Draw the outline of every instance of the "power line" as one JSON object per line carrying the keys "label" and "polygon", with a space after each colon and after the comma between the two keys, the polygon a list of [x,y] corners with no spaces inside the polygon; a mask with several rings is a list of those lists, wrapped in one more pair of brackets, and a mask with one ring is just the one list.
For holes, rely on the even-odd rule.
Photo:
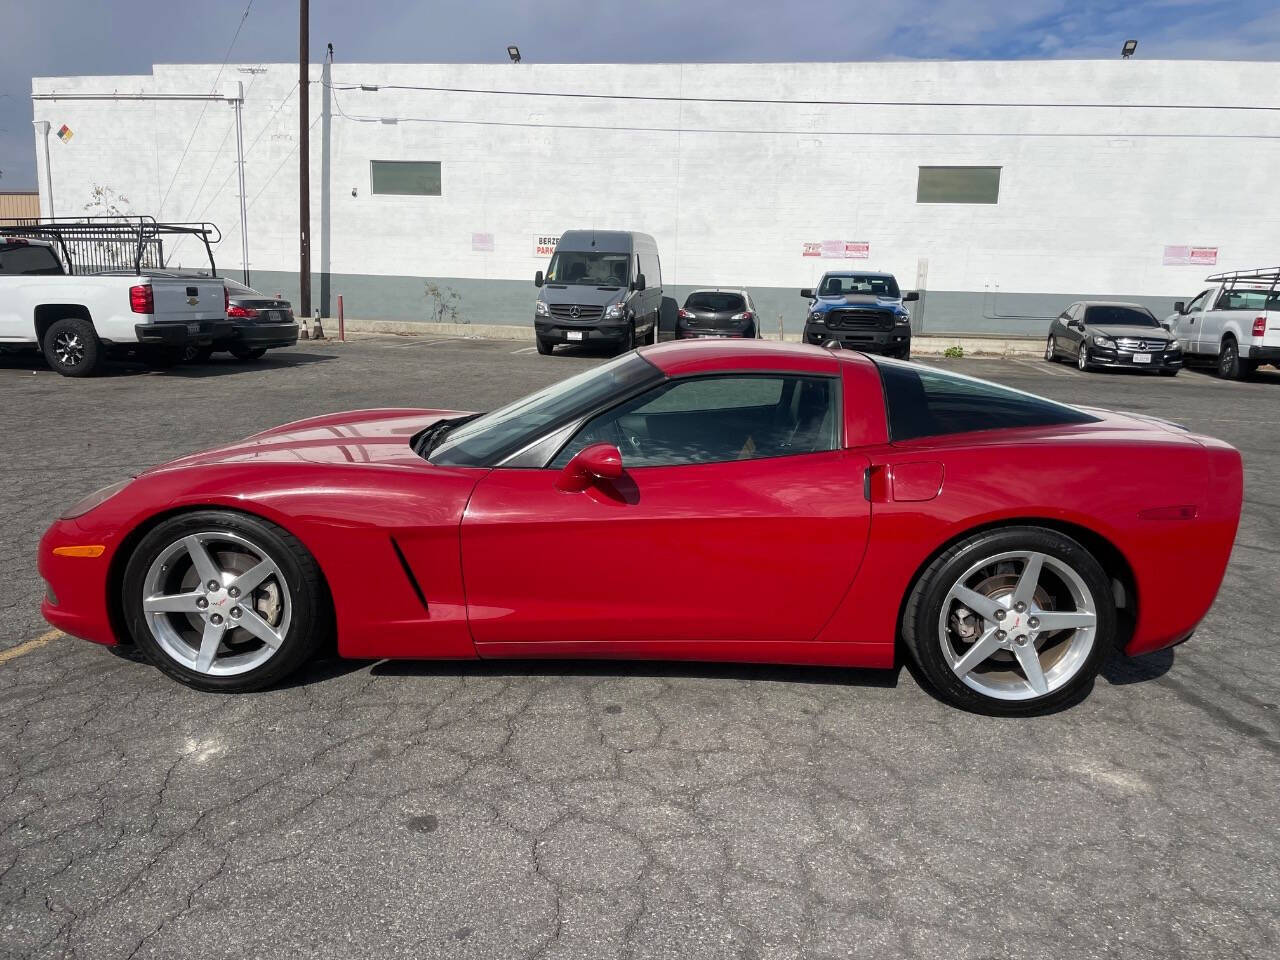
{"label": "power line", "polygon": [[[209,101],[205,100],[190,136],[179,159],[170,182],[163,195],[157,213],[161,213],[165,202],[172,189],[183,162],[196,135],[200,128],[200,124],[207,109]],[[241,31],[255,0],[249,0],[238,24],[211,88],[211,94],[216,91],[218,83],[232,53]]]}
{"label": "power line", "polygon": [[329,84],[331,88],[337,90],[362,90],[369,92],[392,90],[510,96],[660,102],[811,106],[872,106],[905,107],[918,106],[976,108],[1068,108],[1077,109],[1212,110],[1280,111],[1280,105],[1252,105],[1075,103],[1020,101],[940,101],[900,100],[804,100],[775,98],[697,97],[632,94],[611,94],[580,92],[554,92],[399,84]]}

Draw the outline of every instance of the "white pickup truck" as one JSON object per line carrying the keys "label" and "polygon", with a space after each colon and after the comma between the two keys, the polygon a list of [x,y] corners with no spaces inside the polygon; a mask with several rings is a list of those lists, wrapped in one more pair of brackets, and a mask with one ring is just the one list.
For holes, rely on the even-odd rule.
{"label": "white pickup truck", "polygon": [[1213,365],[1221,378],[1246,379],[1263,363],[1280,367],[1280,267],[1212,275],[1205,280],[1212,285],[1188,302],[1175,302],[1175,312],[1164,321],[1182,343],[1184,364]]}
{"label": "white pickup truck", "polygon": [[67,377],[85,377],[96,372],[109,354],[130,351],[149,364],[165,366],[180,360],[187,346],[206,346],[230,331],[225,284],[219,277],[165,277],[148,275],[145,268],[130,275],[69,275],[53,241],[10,236],[0,236],[0,350],[34,348],[42,350],[51,369]]}

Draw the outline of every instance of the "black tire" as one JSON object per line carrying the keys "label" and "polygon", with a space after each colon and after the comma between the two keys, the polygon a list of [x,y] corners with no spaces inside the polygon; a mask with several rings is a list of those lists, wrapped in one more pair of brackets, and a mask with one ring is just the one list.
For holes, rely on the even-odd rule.
{"label": "black tire", "polygon": [[655,315],[652,326],[645,336],[643,341],[644,345],[655,345],[657,342],[659,318]]}
{"label": "black tire", "polygon": [[550,355],[554,353],[554,343],[540,336],[536,336],[536,342],[537,352],[541,355]]}
{"label": "black tire", "polygon": [[42,349],[47,362],[54,371],[65,377],[88,377],[94,375],[101,367],[105,352],[90,321],[73,317],[55,320],[46,331],[43,340]]}
{"label": "black tire", "polygon": [[634,350],[636,346],[636,331],[634,321],[627,327],[627,331],[617,352],[620,355]]}
{"label": "black tire", "polygon": [[1050,334],[1047,339],[1044,359],[1048,362],[1057,362],[1058,358],[1058,354],[1055,337]]}
{"label": "black tire", "polygon": [[[901,626],[904,645],[926,681],[945,701],[964,709],[994,715],[1017,716],[1048,711],[1072,702],[1087,693],[1116,639],[1116,613],[1110,579],[1093,555],[1077,541],[1056,531],[1034,526],[997,528],[966,537],[941,553],[921,572],[908,595]],[[959,678],[944,654],[939,628],[942,606],[954,584],[971,568],[985,558],[1016,551],[1033,551],[1055,558],[1075,571],[1092,595],[1097,617],[1091,647],[1064,684],[1042,695],[1008,701],[976,690]]]}
{"label": "black tire", "polygon": [[[220,510],[202,510],[175,516],[149,531],[132,552],[123,577],[122,608],[128,629],[139,650],[161,671],[192,688],[214,692],[246,692],[270,686],[294,672],[324,646],[334,629],[329,599],[318,565],[303,545],[284,528],[247,514]],[[147,623],[142,606],[144,582],[151,564],[162,552],[186,536],[210,531],[233,534],[248,540],[275,563],[283,575],[289,594],[291,617],[283,640],[266,662],[249,671],[229,676],[208,675],[185,666],[164,650]]]}
{"label": "black tire", "polygon": [[1223,379],[1240,381],[1249,379],[1256,370],[1257,363],[1240,358],[1239,349],[1234,337],[1227,335],[1222,342],[1216,368],[1218,376]]}
{"label": "black tire", "polygon": [[1085,372],[1089,371],[1092,366],[1089,359],[1089,353],[1087,345],[1081,344],[1079,348],[1077,359],[1077,366],[1080,371]]}
{"label": "black tire", "polygon": [[214,351],[213,346],[200,346],[190,345],[184,349],[183,357],[185,361],[195,363],[205,363],[209,361]]}
{"label": "black tire", "polygon": [[244,361],[256,361],[267,353],[266,348],[250,348],[238,345],[230,348],[231,354],[238,359]]}
{"label": "black tire", "polygon": [[910,360],[910,341],[905,346],[899,349],[894,355],[897,359],[906,361]]}

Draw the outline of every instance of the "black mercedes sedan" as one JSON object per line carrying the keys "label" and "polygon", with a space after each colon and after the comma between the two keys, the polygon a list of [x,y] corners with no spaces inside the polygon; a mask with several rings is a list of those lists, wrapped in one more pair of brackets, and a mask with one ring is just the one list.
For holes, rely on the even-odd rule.
{"label": "black mercedes sedan", "polygon": [[1166,376],[1175,376],[1182,366],[1183,358],[1180,342],[1145,306],[1133,303],[1093,301],[1080,301],[1071,305],[1053,321],[1046,340],[1045,361],[1074,360],[1081,371],[1103,368],[1124,368],[1145,371],[1155,371]]}

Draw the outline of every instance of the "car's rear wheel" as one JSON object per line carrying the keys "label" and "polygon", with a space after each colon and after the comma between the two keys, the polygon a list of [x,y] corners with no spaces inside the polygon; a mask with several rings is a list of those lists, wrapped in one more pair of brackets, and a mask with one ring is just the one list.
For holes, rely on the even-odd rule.
{"label": "car's rear wheel", "polygon": [[1246,380],[1255,372],[1257,364],[1240,358],[1238,345],[1233,337],[1228,336],[1223,339],[1218,360],[1217,371],[1220,378],[1232,380]]}
{"label": "car's rear wheel", "polygon": [[264,520],[229,511],[197,511],[166,520],[144,536],[129,559],[123,581],[123,611],[135,643],[158,668],[187,685],[207,691],[237,692],[259,689],[281,680],[310,658],[330,629],[331,617],[318,566],[307,550],[289,532]]}
{"label": "car's rear wheel", "polygon": [[1051,335],[1047,339],[1044,359],[1049,362],[1054,362],[1058,359],[1058,355],[1055,337]]}
{"label": "car's rear wheel", "polygon": [[104,351],[91,322],[81,318],[71,317],[57,320],[46,331],[42,345],[46,360],[55,372],[68,377],[90,377],[99,369],[104,358]]}
{"label": "car's rear wheel", "polygon": [[996,529],[965,538],[938,556],[918,578],[909,596],[902,625],[904,642],[927,681],[944,699],[963,708],[992,714],[1015,715],[1044,711],[1072,701],[1090,688],[1116,635],[1116,614],[1109,578],[1093,555],[1077,541],[1057,531],[1029,526]]}

